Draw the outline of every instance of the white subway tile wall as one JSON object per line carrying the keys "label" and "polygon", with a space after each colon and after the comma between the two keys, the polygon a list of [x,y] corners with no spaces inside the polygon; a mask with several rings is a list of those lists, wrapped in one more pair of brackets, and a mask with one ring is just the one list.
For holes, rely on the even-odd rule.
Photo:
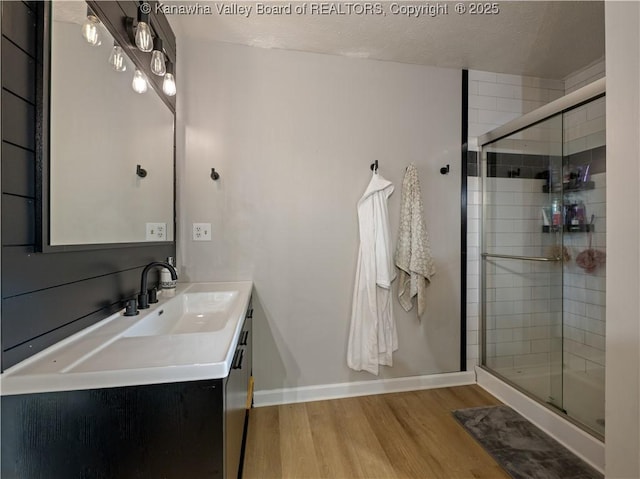
{"label": "white subway tile wall", "polygon": [[467,343],[467,370],[472,370],[479,362],[479,334],[480,330],[479,319],[480,279],[480,259],[479,255],[480,225],[482,197],[479,176],[469,176],[467,184],[467,291],[466,297]]}
{"label": "white subway tile wall", "polygon": [[538,78],[469,70],[469,105],[468,109],[469,119],[469,150],[477,151],[477,137],[492,130],[545,104],[564,95],[565,91],[565,83],[561,80],[550,80]]}
{"label": "white subway tile wall", "polygon": [[[542,371],[561,371],[561,363],[550,353],[560,350],[562,344],[552,340],[559,337],[562,314],[562,269],[559,263],[549,263],[502,259],[486,260],[486,266],[487,365],[546,400],[559,394],[551,392],[551,382],[531,380]],[[517,178],[486,178],[485,210],[486,214],[485,230],[486,250],[490,253],[536,256],[548,256],[553,253],[548,250],[558,239],[555,233],[542,233],[541,208],[549,203],[549,194],[542,192],[546,180]]]}

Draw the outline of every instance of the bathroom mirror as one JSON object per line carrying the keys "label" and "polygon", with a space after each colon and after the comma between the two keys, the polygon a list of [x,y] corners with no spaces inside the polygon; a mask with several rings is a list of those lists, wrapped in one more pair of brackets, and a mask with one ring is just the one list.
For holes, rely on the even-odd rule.
{"label": "bathroom mirror", "polygon": [[48,211],[43,211],[43,216],[48,214],[48,246],[57,246],[174,241],[174,115],[150,84],[145,93],[136,93],[131,86],[136,68],[126,54],[126,49],[114,49],[114,39],[101,22],[94,23],[97,40],[83,36],[83,26],[87,21],[87,3],[75,1],[54,1],[51,9],[50,34],[49,158]]}

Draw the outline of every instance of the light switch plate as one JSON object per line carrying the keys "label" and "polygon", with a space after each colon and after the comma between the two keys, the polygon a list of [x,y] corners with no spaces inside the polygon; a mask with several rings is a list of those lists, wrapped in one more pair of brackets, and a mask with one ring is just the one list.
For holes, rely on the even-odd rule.
{"label": "light switch plate", "polygon": [[166,223],[146,223],[146,241],[166,241],[167,233],[166,234],[167,227]]}
{"label": "light switch plate", "polygon": [[193,223],[193,241],[211,241],[211,223]]}

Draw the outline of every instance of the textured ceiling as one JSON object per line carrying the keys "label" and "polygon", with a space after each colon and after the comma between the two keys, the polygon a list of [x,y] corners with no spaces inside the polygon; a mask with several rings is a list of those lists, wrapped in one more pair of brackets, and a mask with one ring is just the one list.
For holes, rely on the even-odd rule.
{"label": "textured ceiling", "polygon": [[[448,15],[410,17],[390,12],[392,1],[381,2],[385,15],[287,15],[256,15],[257,2],[192,2],[171,0],[166,5],[200,6],[201,15],[168,15],[170,22],[181,35],[259,47],[305,51],[452,68],[463,68],[560,79],[604,56],[604,4],[600,1],[503,1],[498,3],[500,12],[494,15],[457,14],[454,10],[455,2],[427,2],[432,5],[448,5]],[[220,5],[239,5],[253,7],[248,16],[218,13]],[[270,5],[321,4],[295,0],[291,2],[261,2]],[[425,2],[397,2],[401,5],[425,6]],[[202,13],[206,7],[211,9],[211,14]]]}

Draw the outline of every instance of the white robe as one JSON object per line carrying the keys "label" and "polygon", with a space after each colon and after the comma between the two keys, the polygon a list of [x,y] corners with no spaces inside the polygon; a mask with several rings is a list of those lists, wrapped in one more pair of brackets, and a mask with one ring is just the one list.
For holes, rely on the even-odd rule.
{"label": "white robe", "polygon": [[392,352],[398,349],[397,332],[392,307],[391,284],[396,275],[393,263],[388,217],[387,200],[394,190],[393,184],[375,172],[364,194],[358,203],[358,213],[360,241],[354,290],[347,358],[348,366],[356,371],[364,370],[376,375],[379,371],[379,364],[392,366]]}

